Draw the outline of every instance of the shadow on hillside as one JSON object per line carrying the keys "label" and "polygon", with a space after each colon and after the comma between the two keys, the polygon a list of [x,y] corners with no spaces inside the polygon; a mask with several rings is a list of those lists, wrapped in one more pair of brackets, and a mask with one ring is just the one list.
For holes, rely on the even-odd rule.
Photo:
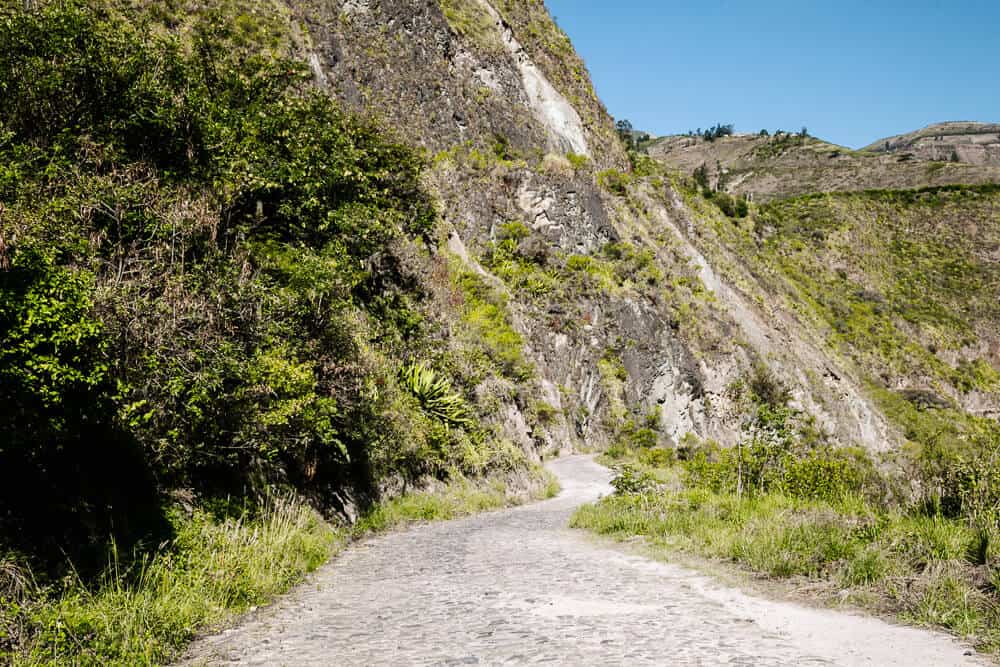
{"label": "shadow on hillside", "polygon": [[10,548],[27,558],[37,574],[54,577],[74,571],[85,579],[96,576],[111,563],[113,549],[125,557],[136,550],[156,546],[170,537],[170,528],[150,470],[137,443],[115,429],[98,425],[87,425],[75,435],[53,446],[25,447],[25,439],[39,434],[26,433],[4,416],[0,437],[4,444],[0,449],[0,549]]}

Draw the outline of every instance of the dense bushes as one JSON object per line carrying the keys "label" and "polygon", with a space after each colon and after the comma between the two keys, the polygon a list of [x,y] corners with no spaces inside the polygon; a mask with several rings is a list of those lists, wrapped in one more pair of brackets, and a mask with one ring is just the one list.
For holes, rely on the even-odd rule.
{"label": "dense bushes", "polygon": [[[62,561],[57,545],[74,545],[100,565],[104,540],[113,533],[122,548],[165,525],[155,492],[185,486],[203,495],[252,493],[274,483],[291,484],[338,507],[350,497],[364,505],[387,476],[443,475],[472,461],[478,466],[510,452],[492,443],[488,428],[467,435],[464,420],[444,425],[400,386],[399,361],[431,356],[436,328],[406,245],[428,236],[435,223],[434,209],[419,183],[422,159],[372,125],[344,114],[328,97],[310,90],[304,65],[247,51],[221,11],[193,16],[182,40],[108,4],[67,1],[0,15],[0,462],[0,521],[5,535],[25,535],[21,547]],[[502,304],[488,304],[467,315],[481,325],[496,356],[486,361],[481,373],[528,374],[516,333],[492,325],[503,320]]]}
{"label": "dense bushes", "polygon": [[745,218],[749,213],[749,205],[744,196],[740,195],[734,196],[721,191],[711,193],[711,199],[727,217],[735,219],[740,218]]}
{"label": "dense bushes", "polygon": [[170,517],[175,536],[167,549],[162,548],[138,562],[130,562],[124,554],[113,554],[113,564],[91,588],[68,576],[59,597],[46,604],[39,603],[45,596],[29,585],[21,594],[7,598],[0,592],[0,657],[8,664],[42,665],[59,664],[110,665],[167,664],[200,627],[216,623],[268,601],[327,560],[335,545],[345,541],[316,511],[291,498],[281,497],[267,501],[253,512],[237,511],[224,518],[200,509],[188,517],[179,512]]}
{"label": "dense bushes", "polygon": [[947,628],[972,640],[984,650],[1000,649],[1000,607],[996,592],[1000,553],[993,548],[981,565],[971,555],[979,546],[977,534],[966,525],[938,517],[884,510],[850,497],[831,501],[803,499],[777,492],[740,497],[699,488],[644,494],[632,475],[617,484],[622,492],[580,510],[573,518],[573,525],[631,541],[639,534],[661,553],[683,552],[731,561],[761,576],[777,579],[796,577],[796,591],[803,591],[801,578],[808,578],[808,590],[832,604],[848,603],[896,613],[906,621]]}
{"label": "dense bushes", "polygon": [[783,492],[799,498],[835,499],[851,493],[863,493],[873,474],[871,463],[862,453],[851,450],[819,449],[799,453],[774,446],[773,442],[754,440],[742,447],[712,450],[701,449],[683,465],[688,480],[692,485],[708,488],[719,492],[753,494],[772,492]]}
{"label": "dense bushes", "polygon": [[[823,436],[806,416],[790,407],[790,392],[760,364],[729,389],[729,398],[744,408],[743,437],[737,446],[726,448],[689,434],[675,450],[620,445],[607,453],[616,458],[620,474],[612,481],[616,494],[581,510],[573,518],[574,525],[625,539],[643,536],[655,547],[729,560],[762,575],[775,578],[808,577],[812,588],[839,601],[846,595],[852,602],[898,613],[904,619],[948,628],[990,650],[1000,649],[1000,495],[1000,459],[985,446],[977,459],[966,458],[967,448],[925,448],[902,468],[877,467],[866,451],[828,446]],[[926,423],[913,423],[912,429],[938,426],[932,418]],[[948,443],[951,434],[937,430],[941,443]]]}

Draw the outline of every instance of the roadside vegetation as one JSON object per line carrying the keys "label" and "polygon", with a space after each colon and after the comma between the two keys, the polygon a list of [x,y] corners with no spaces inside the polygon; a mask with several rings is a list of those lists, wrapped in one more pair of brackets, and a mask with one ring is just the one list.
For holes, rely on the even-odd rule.
{"label": "roadside vegetation", "polygon": [[[252,9],[228,1],[178,17],[162,7],[146,11],[130,3],[61,1],[5,4],[0,12],[0,452],[0,662],[35,664],[143,664],[163,662],[198,631],[274,597],[324,560],[349,536],[415,519],[442,518],[514,502],[525,488],[545,491],[521,449],[502,435],[500,401],[527,395],[533,374],[500,294],[436,252],[437,214],[421,180],[425,159],[370,122],[354,118],[312,87],[308,66],[291,58],[289,19],[264,2]],[[480,393],[475,389],[485,383],[504,391]]]}
{"label": "roadside vegetation", "polygon": [[[642,171],[643,159],[634,153],[632,174],[600,173],[600,185],[630,203],[659,177],[669,180],[693,216],[691,238],[729,282],[767,310],[769,302],[792,314],[825,345],[827,352],[861,377],[865,390],[898,434],[900,446],[881,455],[837,444],[768,371],[763,360],[727,389],[726,400],[738,412],[739,440],[727,446],[689,434],[673,443],[658,433],[655,413],[645,422],[635,408],[622,405],[612,355],[605,359],[602,388],[619,427],[604,460],[617,469],[616,494],[577,512],[573,525],[627,541],[640,536],[654,554],[720,560],[769,580],[781,580],[833,604],[859,606],[912,623],[948,629],[987,651],[1000,651],[1000,429],[993,414],[1000,388],[995,356],[999,295],[995,255],[998,244],[997,185],[961,185],[916,189],[814,194],[760,204],[722,191],[730,174],[703,164],[688,178],[656,166]],[[769,149],[822,144],[803,131],[797,136],[782,133],[766,142]]]}
{"label": "roadside vegetation", "polygon": [[307,503],[293,495],[274,496],[250,502],[219,501],[195,507],[178,504],[168,513],[174,537],[151,551],[121,555],[112,548],[110,565],[98,576],[86,580],[71,572],[60,582],[36,582],[29,569],[10,556],[0,558],[0,657],[14,665],[78,664],[85,665],[156,665],[172,660],[197,633],[226,626],[243,613],[272,601],[354,540],[411,523],[448,519],[554,496],[560,489],[549,472],[530,468],[509,484],[499,477],[488,480],[458,478],[429,490],[405,493],[374,505],[352,525],[330,523]]}
{"label": "roadside vegetation", "polygon": [[620,446],[608,451],[608,462],[618,469],[615,494],[576,512],[572,525],[623,540],[641,536],[656,554],[684,554],[729,562],[767,579],[807,583],[809,591],[832,604],[848,604],[894,615],[907,622],[946,629],[967,638],[984,651],[1000,650],[1000,449],[973,459],[926,455],[905,472],[877,464],[862,450],[829,447],[807,417],[788,406],[789,394],[760,367],[731,391],[747,408],[741,445],[728,449],[690,435],[675,448]]}

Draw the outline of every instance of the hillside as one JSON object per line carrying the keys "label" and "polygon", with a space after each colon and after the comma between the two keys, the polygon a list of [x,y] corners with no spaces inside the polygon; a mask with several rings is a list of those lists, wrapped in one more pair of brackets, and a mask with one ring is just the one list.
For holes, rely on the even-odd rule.
{"label": "hillside", "polygon": [[948,122],[931,125],[918,131],[886,138],[874,142],[862,150],[879,153],[898,154],[908,154],[917,159],[928,161],[951,161],[983,166],[1000,166],[1000,124],[964,122]]}
{"label": "hillside", "polygon": [[[689,175],[704,165],[711,188],[719,187],[728,193],[749,196],[758,201],[767,201],[818,192],[857,191],[872,189],[905,189],[939,185],[992,183],[1000,180],[1000,166],[990,159],[951,161],[951,148],[944,157],[930,150],[880,152],[873,150],[856,151],[812,137],[793,134],[781,134],[776,136],[739,135],[708,141],[699,137],[677,136],[660,138],[648,147],[649,155],[666,165]],[[993,149],[983,145],[984,152]]]}
{"label": "hillside", "polygon": [[[662,138],[643,156],[623,146],[579,56],[540,0],[274,0],[158,3],[53,1],[3,4],[0,56],[0,534],[0,659],[126,663],[167,661],[200,629],[265,602],[323,561],[339,541],[393,524],[393,511],[430,519],[535,497],[547,490],[537,463],[566,452],[593,450],[663,462],[698,455],[717,463],[771,435],[816,480],[840,470],[881,508],[948,507],[941,520],[968,523],[992,540],[991,483],[966,471],[996,446],[1000,367],[997,256],[1000,167],[847,150],[810,137]],[[704,164],[704,183],[690,176]]]}
{"label": "hillside", "polygon": [[[957,435],[948,446],[963,447],[981,428],[987,450],[1000,433],[994,420],[1000,417],[1000,340],[997,328],[1000,287],[997,260],[1000,249],[1000,190],[997,185],[931,188],[913,191],[874,191],[804,196],[766,204],[740,224],[704,209],[712,223],[700,232],[707,251],[746,295],[776,311],[795,313],[795,319],[817,334],[816,343],[856,371],[884,414],[904,430],[906,439],[929,447],[942,445],[945,433]],[[936,420],[943,430],[914,430],[914,418],[930,423]]]}

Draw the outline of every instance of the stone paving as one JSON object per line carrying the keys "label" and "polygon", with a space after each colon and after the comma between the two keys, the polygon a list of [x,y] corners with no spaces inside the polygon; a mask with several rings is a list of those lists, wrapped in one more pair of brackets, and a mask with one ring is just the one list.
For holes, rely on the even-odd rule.
{"label": "stone paving", "polygon": [[939,665],[978,664],[959,643],[943,635],[891,625],[875,619],[754,598],[716,584],[685,569],[632,555],[566,527],[573,509],[610,491],[608,472],[585,457],[569,457],[551,464],[565,489],[557,499],[445,523],[424,525],[362,542],[350,548],[300,588],[235,629],[197,642],[182,661],[187,665],[492,665],[515,664],[591,665]]}

